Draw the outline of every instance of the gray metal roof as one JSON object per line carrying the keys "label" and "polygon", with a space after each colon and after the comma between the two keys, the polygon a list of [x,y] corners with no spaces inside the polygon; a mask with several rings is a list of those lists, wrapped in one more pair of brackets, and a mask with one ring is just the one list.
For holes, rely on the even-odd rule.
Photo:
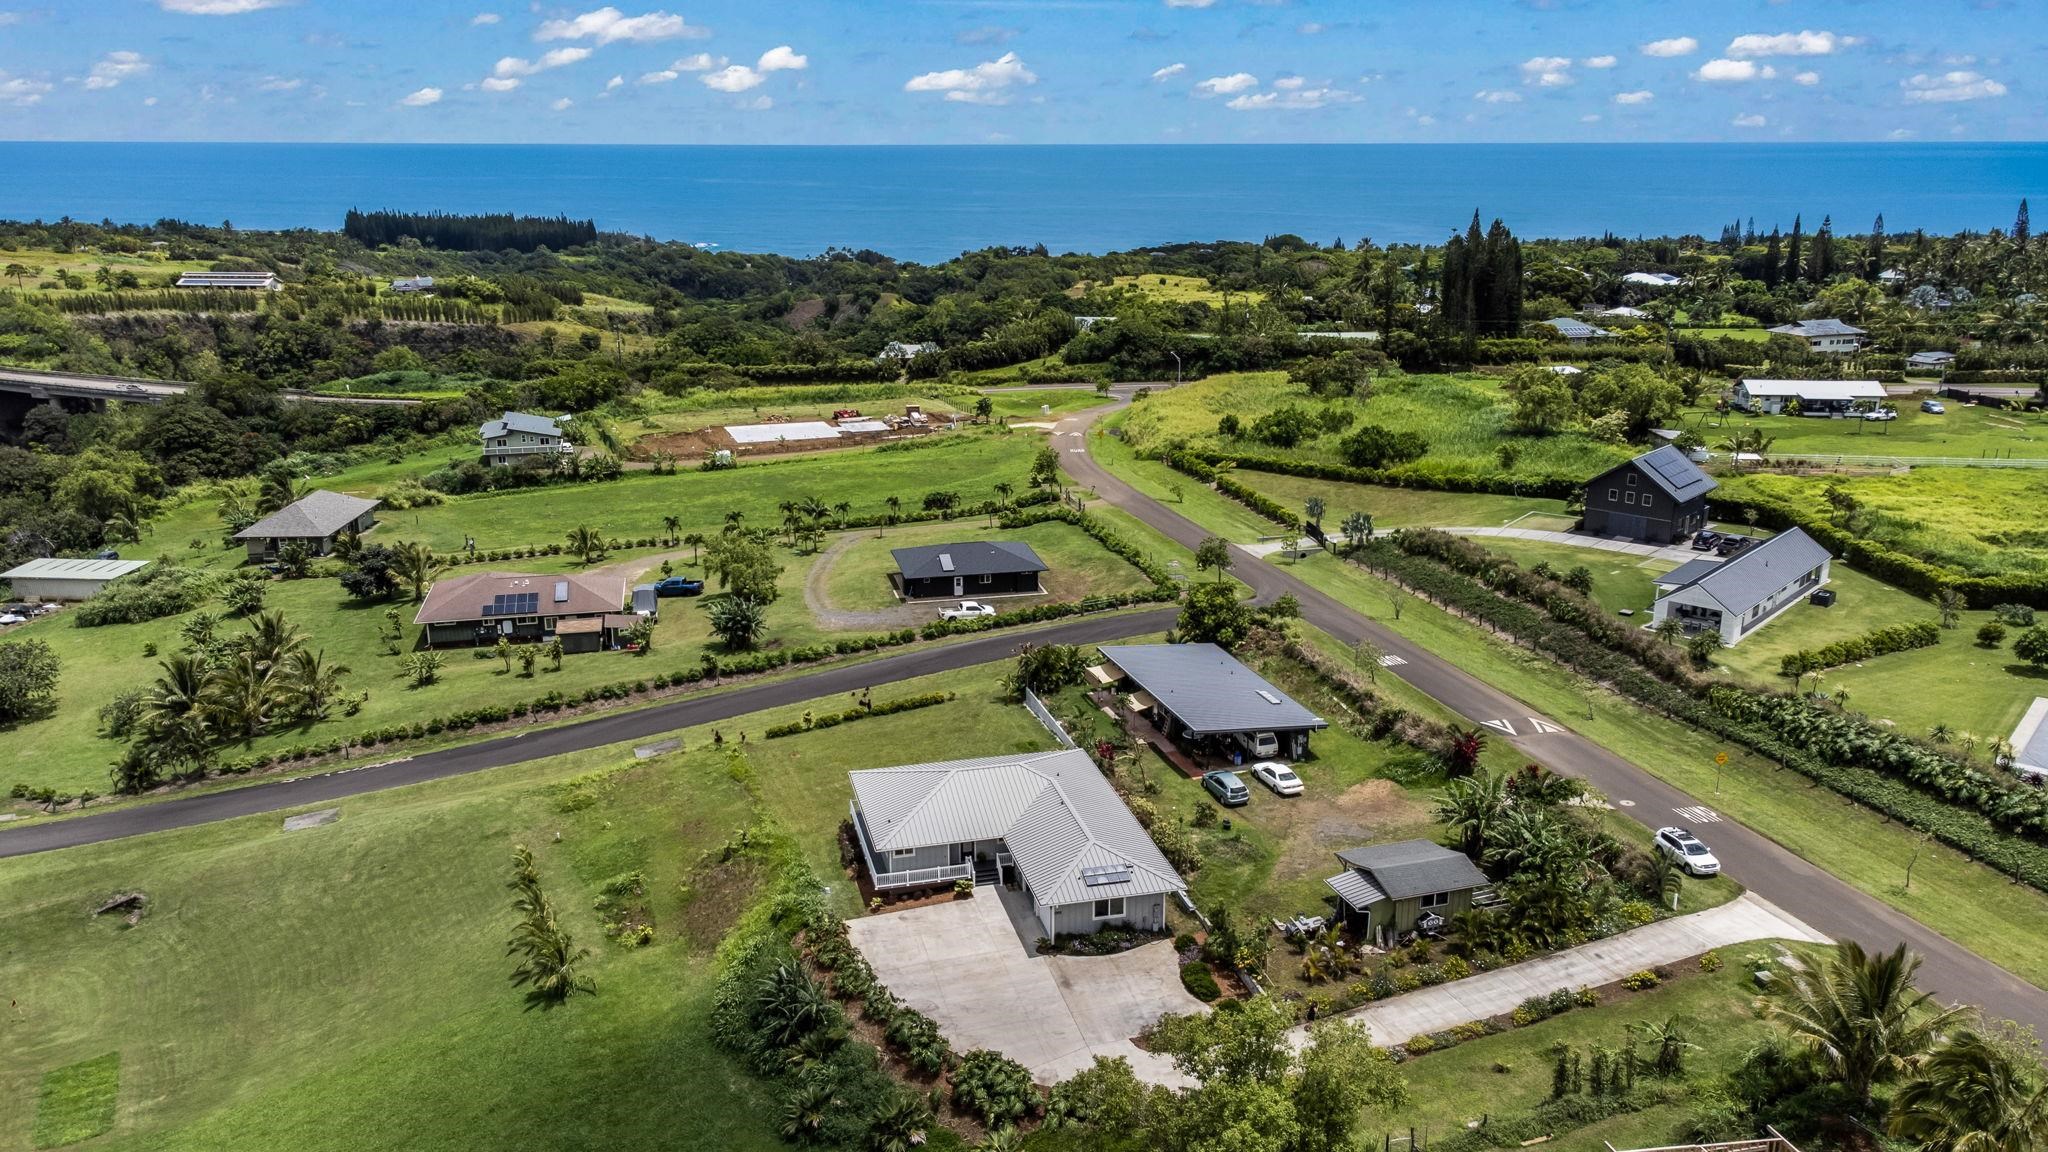
{"label": "gray metal roof", "polygon": [[1353,909],[1364,910],[1372,904],[1387,899],[1387,894],[1375,885],[1363,874],[1355,870],[1348,869],[1338,875],[1328,878],[1324,881],[1340,898]]}
{"label": "gray metal roof", "polygon": [[1739,615],[1749,610],[1831,559],[1830,553],[1802,530],[1795,527],[1777,536],[1753,545],[1695,578],[1684,587],[1699,587],[1727,612]]}
{"label": "gray metal roof", "polygon": [[1182,722],[1195,735],[1253,731],[1279,731],[1326,728],[1328,724],[1213,643],[1102,646],[1102,655]]}
{"label": "gray metal roof", "polygon": [[343,530],[365,513],[379,506],[381,501],[325,490],[317,490],[235,534],[235,539],[267,539],[324,538]]}
{"label": "gray metal roof", "polygon": [[1541,322],[1558,330],[1559,334],[1568,338],[1583,338],[1604,337],[1612,334],[1605,330],[1573,318],[1556,318]]}
{"label": "gray metal roof", "polygon": [[1349,867],[1366,873],[1376,887],[1393,900],[1408,899],[1419,895],[1466,890],[1491,883],[1464,853],[1424,840],[1416,839],[1350,849],[1337,853],[1338,859]]}
{"label": "gray metal roof", "polygon": [[1936,350],[1917,352],[1907,357],[1906,362],[1910,364],[1931,364],[1946,363],[1952,361],[1956,358],[1956,353],[1949,351]]}
{"label": "gray metal roof", "polygon": [[1605,477],[1623,469],[1636,468],[1675,501],[1683,502],[1718,488],[1718,482],[1706,474],[1674,445],[1667,444],[1630,460],[1595,477],[1589,486],[1599,483]]}
{"label": "gray metal roof", "polygon": [[46,558],[32,560],[0,574],[0,579],[64,579],[109,581],[136,571],[148,565],[151,561],[83,558],[77,559]]}
{"label": "gray metal roof", "polygon": [[1850,325],[1838,319],[1824,319],[1804,320],[1793,323],[1769,328],[1770,332],[1808,337],[1827,336],[1860,335],[1865,334],[1865,330]]}
{"label": "gray metal roof", "polygon": [[[1185,884],[1086,753],[1069,749],[1054,752],[980,758],[850,772],[849,778],[871,848],[877,852],[991,839],[1004,840],[1037,904],[1058,906],[1108,897],[1139,896],[1184,890]],[[1084,870],[1128,878],[1090,886]]]}
{"label": "gray metal roof", "polygon": [[525,413],[508,411],[499,419],[487,422],[480,427],[480,435],[487,439],[504,435],[508,432],[523,432],[537,435],[558,436],[564,435],[556,419]]}
{"label": "gray metal roof", "polygon": [[890,552],[905,580],[1006,573],[1044,572],[1049,570],[1028,544],[1011,541],[968,541],[956,543],[898,548]]}
{"label": "gray metal roof", "polygon": [[1717,558],[1700,557],[1689,560],[1671,571],[1651,577],[1654,584],[1661,588],[1675,588],[1687,586],[1719,567],[1724,562]]}

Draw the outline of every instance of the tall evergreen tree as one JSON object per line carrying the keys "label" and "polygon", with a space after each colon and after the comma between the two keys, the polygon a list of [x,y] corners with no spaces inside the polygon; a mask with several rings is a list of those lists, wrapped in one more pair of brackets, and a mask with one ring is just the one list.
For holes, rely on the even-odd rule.
{"label": "tall evergreen tree", "polygon": [[1782,264],[1781,259],[1782,250],[1780,233],[1775,225],[1768,238],[1762,271],[1764,281],[1767,287],[1774,289],[1781,283]]}
{"label": "tall evergreen tree", "polygon": [[1824,216],[1823,223],[1814,236],[1806,267],[1806,276],[1809,282],[1818,285],[1825,284],[1833,272],[1833,240],[1831,216]]}
{"label": "tall evergreen tree", "polygon": [[1871,232],[1866,242],[1864,262],[1862,273],[1865,279],[1875,280],[1884,269],[1885,255],[1885,228],[1883,214],[1879,213],[1874,221]]}
{"label": "tall evergreen tree", "polygon": [[1786,253],[1781,279],[1785,282],[1794,282],[1800,279],[1804,268],[1803,251],[1802,218],[1796,214],[1794,225],[1787,242]]}
{"label": "tall evergreen tree", "polygon": [[1523,263],[1520,243],[1500,219],[1495,219],[1488,232],[1486,242],[1487,294],[1480,320],[1483,333],[1496,336],[1513,336],[1519,334],[1522,321],[1523,289]]}
{"label": "tall evergreen tree", "polygon": [[2012,237],[2016,245],[2022,248],[2026,247],[2030,239],[2030,226],[2028,202],[2024,197],[2020,202],[2012,231]]}

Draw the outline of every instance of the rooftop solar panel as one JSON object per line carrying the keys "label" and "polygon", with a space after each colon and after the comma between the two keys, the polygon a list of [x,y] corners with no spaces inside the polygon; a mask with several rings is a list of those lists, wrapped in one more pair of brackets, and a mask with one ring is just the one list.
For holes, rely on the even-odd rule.
{"label": "rooftop solar panel", "polygon": [[1087,867],[1080,870],[1080,874],[1085,886],[1096,887],[1130,882],[1134,871],[1128,866],[1120,865]]}

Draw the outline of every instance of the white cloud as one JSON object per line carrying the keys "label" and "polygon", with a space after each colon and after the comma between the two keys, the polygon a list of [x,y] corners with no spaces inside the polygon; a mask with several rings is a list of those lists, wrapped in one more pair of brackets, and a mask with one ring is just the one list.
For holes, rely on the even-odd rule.
{"label": "white cloud", "polygon": [[1297,28],[1298,34],[1310,36],[1318,35],[1329,29],[1327,24],[1311,21],[1300,24]]}
{"label": "white cloud", "polygon": [[1519,66],[1526,84],[1534,84],[1546,87],[1560,87],[1572,84],[1573,80],[1569,73],[1572,61],[1568,58],[1557,56],[1539,56],[1527,60]]}
{"label": "white cloud", "polygon": [[1241,94],[1226,102],[1226,107],[1240,111],[1273,110],[1312,110],[1335,104],[1356,102],[1360,97],[1344,90],[1325,87],[1315,88],[1298,87],[1282,88],[1282,82],[1275,82],[1276,91]]}
{"label": "white cloud", "polygon": [[1808,31],[1774,34],[1748,34],[1735,37],[1726,50],[1726,56],[1738,58],[1781,56],[1824,56],[1833,54],[1836,50],[1860,43],[1857,37],[1837,35],[1831,31]]}
{"label": "white cloud", "polygon": [[1580,62],[1589,69],[1607,69],[1615,67],[1619,61],[1616,56],[1610,54],[1587,57]]}
{"label": "white cloud", "polygon": [[111,52],[94,64],[85,81],[85,88],[92,90],[109,89],[118,86],[122,80],[149,72],[150,65],[139,53],[128,50],[119,50]]}
{"label": "white cloud", "polygon": [[520,79],[515,77],[488,77],[480,82],[480,86],[483,90],[491,92],[507,92],[516,89],[524,82]]}
{"label": "white cloud", "polygon": [[735,64],[704,75],[700,78],[703,84],[715,90],[730,93],[738,93],[754,88],[765,81],[765,75],[744,65]]}
{"label": "white cloud", "polygon": [[1010,87],[1034,85],[1039,79],[1013,51],[993,61],[985,61],[969,69],[952,69],[930,72],[912,78],[903,85],[906,92],[942,92],[947,101],[988,104],[1007,103]]}
{"label": "white cloud", "polygon": [[1796,83],[1802,86],[1817,86],[1821,80],[1821,74],[1816,71],[1809,70],[1797,73],[1793,78]]}
{"label": "white cloud", "polygon": [[1150,79],[1155,82],[1162,82],[1172,77],[1185,72],[1187,67],[1184,63],[1177,62],[1158,69],[1151,73]]}
{"label": "white cloud", "polygon": [[721,56],[715,57],[708,53],[698,53],[676,60],[670,67],[675,70],[683,72],[702,72],[722,67],[728,63],[727,57]]}
{"label": "white cloud", "polygon": [[771,96],[763,94],[743,104],[742,107],[748,110],[761,111],[772,109],[775,103]]}
{"label": "white cloud", "polygon": [[1246,72],[1237,73],[1209,78],[1199,82],[1194,86],[1196,91],[1205,96],[1227,95],[1244,92],[1256,87],[1259,82],[1256,76]]}
{"label": "white cloud", "polygon": [[536,60],[507,56],[498,60],[493,69],[493,76],[499,78],[525,77],[544,71],[577,63],[589,57],[593,50],[585,47],[568,47],[549,51]]}
{"label": "white cloud", "polygon": [[1580,117],[1580,122],[1589,124],[1601,122],[1602,116],[1596,113],[1589,113]]}
{"label": "white cloud", "polygon": [[297,90],[303,85],[303,80],[298,78],[287,78],[276,76],[267,76],[257,86],[258,91],[265,92],[285,92]]}
{"label": "white cloud", "polygon": [[805,70],[808,66],[808,55],[795,53],[789,45],[782,45],[768,50],[757,60],[756,69],[761,72],[788,71]]}
{"label": "white cloud", "polygon": [[1473,98],[1481,102],[1492,104],[1521,102],[1522,98],[1521,93],[1511,90],[1482,90],[1475,93]]}
{"label": "white cloud", "polygon": [[165,11],[179,14],[216,16],[242,14],[279,6],[286,0],[159,0],[159,6]]}
{"label": "white cloud", "polygon": [[1656,40],[1642,45],[1640,51],[1645,55],[1656,57],[1676,57],[1690,55],[1698,50],[1699,44],[1695,38],[1687,36]]}
{"label": "white cloud", "polygon": [[565,96],[557,99],[550,104],[551,109],[558,112],[564,111],[573,106],[574,101],[570,98]]}
{"label": "white cloud", "polygon": [[158,97],[152,95],[143,99],[142,104],[146,107],[155,107],[158,102]]}
{"label": "white cloud", "polygon": [[666,69],[644,73],[638,77],[636,83],[643,85],[653,85],[669,83],[679,78],[680,73],[673,69]]}
{"label": "white cloud", "polygon": [[474,16],[470,22],[471,26],[475,27],[495,25],[501,23],[501,16],[493,12],[480,12]]}
{"label": "white cloud", "polygon": [[687,24],[683,17],[659,11],[628,17],[615,7],[608,6],[570,18],[545,21],[536,31],[534,37],[537,41],[594,39],[600,46],[619,41],[645,42],[680,37],[701,37],[709,35],[709,30]]}
{"label": "white cloud", "polygon": [[1303,89],[1306,85],[1305,79],[1298,76],[1291,76],[1278,79],[1273,82],[1273,88],[1285,91],[1293,91]]}
{"label": "white cloud", "polygon": [[1654,92],[1647,90],[1636,90],[1617,94],[1612,98],[1616,104],[1627,106],[1637,106],[1649,103],[1654,99]]}
{"label": "white cloud", "polygon": [[0,101],[17,106],[26,107],[40,103],[43,97],[53,90],[53,85],[49,82],[18,77],[6,78],[4,73],[0,73]]}
{"label": "white cloud", "polygon": [[1767,122],[1766,118],[1759,114],[1743,114],[1735,117],[1731,122],[1732,126],[1747,128],[1758,128],[1766,126]]}
{"label": "white cloud", "polygon": [[608,92],[623,86],[626,82],[622,74],[616,74],[608,80],[604,89]]}
{"label": "white cloud", "polygon": [[1694,74],[1695,79],[1710,82],[1740,82],[1757,78],[1761,70],[1751,61],[1717,58],[1702,65]]}
{"label": "white cloud", "polygon": [[1973,71],[1953,71],[1938,75],[1918,74],[1902,82],[1907,102],[1924,103],[1949,103],[1999,97],[2006,94],[2007,86]]}
{"label": "white cloud", "polygon": [[1216,0],[1164,0],[1165,6],[1171,8],[1192,8],[1197,9],[1208,8],[1214,4]]}
{"label": "white cloud", "polygon": [[1896,128],[1887,134],[1889,139],[1898,140],[1904,140],[1913,138],[1916,134],[1914,130],[1906,128]]}
{"label": "white cloud", "polygon": [[425,107],[439,102],[443,96],[443,92],[441,88],[429,86],[421,88],[402,98],[398,103],[403,106],[410,107]]}

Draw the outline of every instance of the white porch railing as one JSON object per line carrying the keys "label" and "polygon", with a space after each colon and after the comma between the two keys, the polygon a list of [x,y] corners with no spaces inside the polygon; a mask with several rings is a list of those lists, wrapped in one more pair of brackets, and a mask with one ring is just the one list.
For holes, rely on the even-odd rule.
{"label": "white porch railing", "polygon": [[877,891],[916,886],[942,884],[964,878],[972,878],[975,869],[972,861],[962,864],[901,871],[886,872],[875,867],[877,858],[868,840],[857,805],[849,802],[849,812],[859,845],[867,867],[872,885]]}

